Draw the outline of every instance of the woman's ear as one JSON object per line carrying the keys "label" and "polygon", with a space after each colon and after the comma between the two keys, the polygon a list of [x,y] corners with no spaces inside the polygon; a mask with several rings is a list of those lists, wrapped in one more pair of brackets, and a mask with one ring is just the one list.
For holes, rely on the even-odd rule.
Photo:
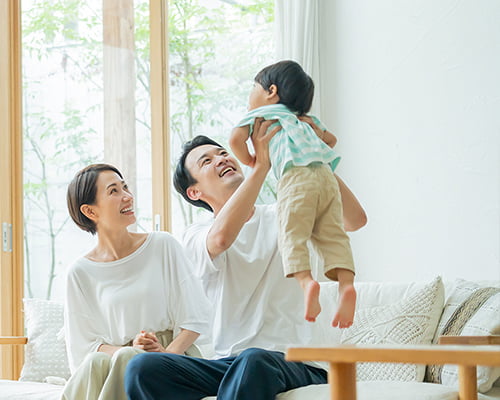
{"label": "woman's ear", "polygon": [[91,205],[85,204],[84,204],[80,206],[80,210],[83,215],[84,215],[89,219],[93,221],[96,219],[97,215]]}
{"label": "woman's ear", "polygon": [[279,101],[278,88],[275,84],[271,84],[268,90],[268,92],[267,99],[273,102],[277,102]]}
{"label": "woman's ear", "polygon": [[186,190],[186,194],[188,198],[194,201],[196,201],[200,199],[202,193],[196,187],[192,186],[191,186]]}

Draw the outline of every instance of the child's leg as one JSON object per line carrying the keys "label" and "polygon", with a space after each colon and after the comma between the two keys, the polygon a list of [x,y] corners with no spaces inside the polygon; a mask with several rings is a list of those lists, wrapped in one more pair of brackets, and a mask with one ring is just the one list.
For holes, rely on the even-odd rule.
{"label": "child's leg", "polygon": [[316,318],[319,314],[321,312],[321,308],[319,300],[320,287],[319,283],[312,278],[311,270],[305,270],[293,274],[294,278],[296,278],[300,285],[304,293],[305,319],[310,322],[315,322]]}
{"label": "child's leg", "polygon": [[279,228],[278,233],[278,243],[283,262],[284,273],[286,277],[295,277],[304,291],[305,317],[307,321],[314,322],[321,309],[319,302],[319,283],[313,280],[310,269],[310,259],[307,244],[311,237],[315,216],[315,205],[318,201],[318,191],[314,189],[317,184],[310,176],[309,168],[303,167],[294,167],[285,173],[278,183],[277,200],[277,205]]}
{"label": "child's leg", "polygon": [[356,294],[353,284],[354,276],[354,265],[349,238],[343,227],[342,206],[338,183],[333,174],[326,168],[318,168],[318,181],[324,182],[323,191],[321,198],[325,200],[320,202],[313,232],[313,243],[323,257],[325,269],[324,273],[328,278],[339,282],[339,305],[332,322],[333,327],[347,328],[352,325],[355,310]]}
{"label": "child's leg", "polygon": [[346,328],[350,327],[353,323],[355,310],[356,298],[356,292],[353,284],[354,278],[354,273],[347,269],[340,268],[336,270],[339,287],[339,294],[338,307],[333,319],[332,324],[333,327]]}

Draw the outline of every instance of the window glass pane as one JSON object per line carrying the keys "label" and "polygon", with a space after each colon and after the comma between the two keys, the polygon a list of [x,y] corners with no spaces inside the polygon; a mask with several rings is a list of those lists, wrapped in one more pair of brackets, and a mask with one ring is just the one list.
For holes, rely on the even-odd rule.
{"label": "window glass pane", "polygon": [[[170,67],[171,157],[174,166],[178,158],[182,143],[200,134],[207,135],[226,147],[231,129],[245,113],[247,105],[249,93],[253,84],[253,78],[260,69],[275,60],[274,39],[274,0],[238,0],[234,1],[212,0],[170,0],[169,5],[169,36],[170,44],[169,63]],[[211,214],[201,209],[196,209],[184,201],[177,193],[173,191],[172,207],[173,234],[180,235],[186,226],[194,221],[209,217]],[[272,184],[267,184],[263,191],[261,201],[273,199]]]}
{"label": "window glass pane", "polygon": [[66,205],[66,191],[68,183],[79,169],[92,162],[105,162],[117,165],[134,192],[138,222],[135,230],[151,230],[151,173],[149,75],[149,5],[147,0],[93,0],[84,2],[72,0],[23,0],[22,5],[24,169],[25,241],[25,297],[62,298],[65,270],[76,258],[87,253],[95,243],[95,237],[79,229],[69,217]]}

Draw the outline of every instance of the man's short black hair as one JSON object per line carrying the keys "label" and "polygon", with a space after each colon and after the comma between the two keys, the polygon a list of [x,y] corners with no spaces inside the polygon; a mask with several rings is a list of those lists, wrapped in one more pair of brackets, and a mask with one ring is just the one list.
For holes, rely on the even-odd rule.
{"label": "man's short black hair", "polygon": [[314,84],[311,78],[302,68],[298,63],[290,60],[284,60],[268,66],[261,70],[256,76],[254,80],[262,86],[267,92],[272,84],[276,85],[278,90],[279,103],[285,105],[293,112],[300,116],[308,113],[311,107],[314,94]]}
{"label": "man's short black hair", "polygon": [[213,145],[220,148],[224,148],[220,144],[211,139],[206,136],[198,135],[191,140],[184,143],[182,150],[181,156],[180,156],[175,169],[173,179],[174,186],[178,193],[180,193],[186,201],[195,206],[204,208],[209,211],[213,212],[212,207],[204,201],[200,200],[193,200],[188,197],[186,192],[189,187],[197,183],[185,165],[185,161],[188,154],[194,149],[200,146],[207,145]]}

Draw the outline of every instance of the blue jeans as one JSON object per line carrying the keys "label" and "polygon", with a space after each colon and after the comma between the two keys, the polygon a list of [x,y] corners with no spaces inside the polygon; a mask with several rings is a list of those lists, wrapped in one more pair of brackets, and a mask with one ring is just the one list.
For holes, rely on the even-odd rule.
{"label": "blue jeans", "polygon": [[285,361],[283,353],[255,348],[249,348],[236,357],[230,357],[217,360],[209,360],[167,353],[143,353],[136,356],[129,362],[125,375],[125,388],[130,400],[170,399],[175,400],[198,400],[208,396],[217,396],[217,400],[274,400],[277,394],[289,390],[311,384],[321,384],[327,382],[327,372],[322,369],[313,367],[302,363]]}

